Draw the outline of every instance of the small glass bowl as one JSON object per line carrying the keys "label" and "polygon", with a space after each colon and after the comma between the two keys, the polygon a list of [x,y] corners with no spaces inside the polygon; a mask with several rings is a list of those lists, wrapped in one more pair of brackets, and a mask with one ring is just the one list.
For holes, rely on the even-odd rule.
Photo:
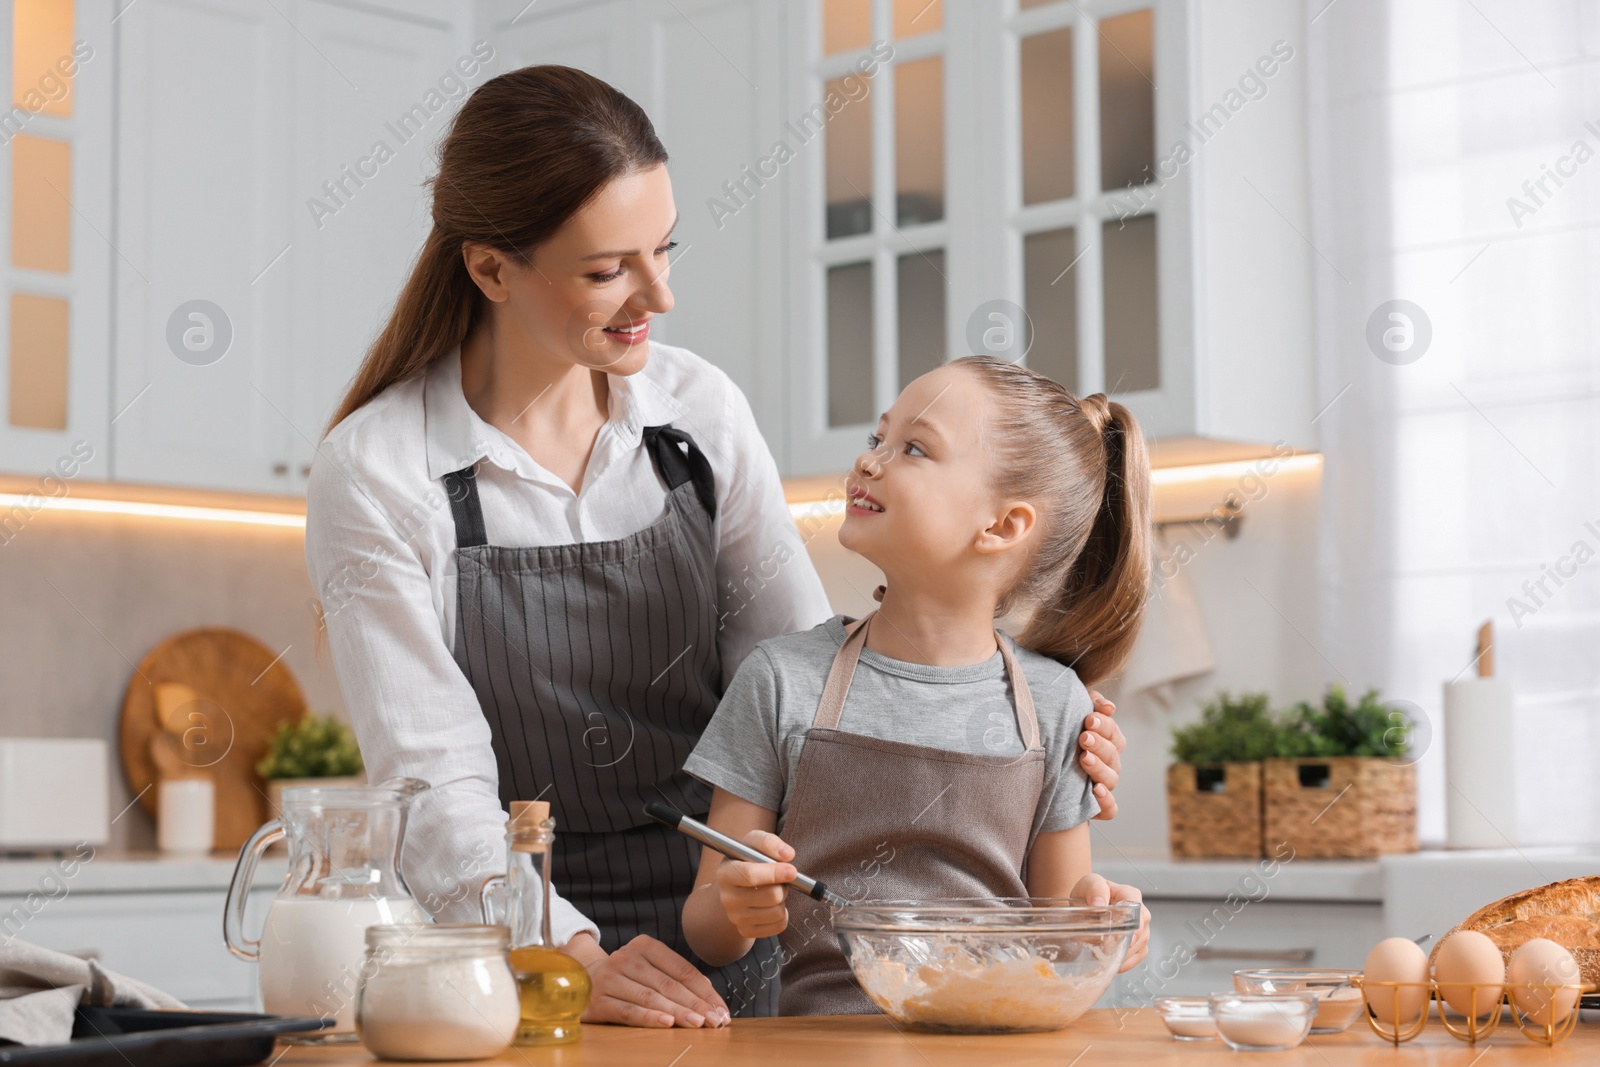
{"label": "small glass bowl", "polygon": [[1154,1007],[1175,1039],[1181,1041],[1197,1041],[1214,1039],[1217,1035],[1216,1027],[1211,1015],[1209,996],[1173,996],[1156,998]]}
{"label": "small glass bowl", "polygon": [[1297,1047],[1307,1035],[1318,1001],[1317,994],[1309,992],[1292,992],[1248,994],[1234,992],[1212,995],[1208,1000],[1219,1037],[1232,1049],[1246,1051],[1279,1051]]}
{"label": "small glass bowl", "polygon": [[1310,1031],[1312,1035],[1344,1032],[1365,1010],[1361,991],[1353,985],[1353,979],[1362,973],[1357,970],[1325,968],[1268,968],[1236,970],[1233,974],[1234,987],[1239,993],[1261,994],[1285,992],[1311,992],[1317,994],[1319,1001]]}

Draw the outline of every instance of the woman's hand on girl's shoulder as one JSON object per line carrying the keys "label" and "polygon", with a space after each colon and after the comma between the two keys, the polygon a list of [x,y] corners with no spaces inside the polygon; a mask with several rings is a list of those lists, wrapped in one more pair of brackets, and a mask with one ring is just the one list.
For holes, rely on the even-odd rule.
{"label": "woman's hand on girl's shoulder", "polygon": [[1117,815],[1117,804],[1114,793],[1120,774],[1122,753],[1126,746],[1126,738],[1112,717],[1116,706],[1094,690],[1089,690],[1094,709],[1085,720],[1085,730],[1080,736],[1080,764],[1093,782],[1093,793],[1101,809],[1092,818],[1100,820],[1112,820]]}

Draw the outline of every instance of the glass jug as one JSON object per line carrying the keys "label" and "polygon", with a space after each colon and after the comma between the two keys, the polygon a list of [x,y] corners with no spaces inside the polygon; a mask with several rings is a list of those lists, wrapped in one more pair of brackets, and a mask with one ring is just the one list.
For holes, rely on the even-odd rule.
{"label": "glass jug", "polygon": [[[369,925],[431,922],[406,886],[398,867],[410,801],[430,786],[419,779],[393,778],[375,785],[285,788],[280,815],[259,828],[242,848],[227,893],[223,930],[228,949],[242,959],[258,962],[264,1012],[331,1019],[332,1025],[300,1040],[319,1043],[355,1042],[354,1007],[365,949],[365,931]],[[244,936],[244,909],[262,852],[280,839],[288,842],[289,862],[286,880],[269,906],[259,941]]]}

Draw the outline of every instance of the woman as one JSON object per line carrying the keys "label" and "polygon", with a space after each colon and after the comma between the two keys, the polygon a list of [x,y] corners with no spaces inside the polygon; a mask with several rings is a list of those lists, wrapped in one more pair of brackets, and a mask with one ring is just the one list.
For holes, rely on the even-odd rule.
{"label": "woman", "polygon": [[[722,372],[686,350],[649,343],[651,319],[674,306],[666,281],[676,216],[664,151],[642,109],[603,82],[572,68],[542,65],[507,73],[479,87],[452,122],[432,185],[432,229],[389,320],[371,349],[320,448],[308,489],[307,557],[342,690],[371,775],[410,775],[433,783],[412,814],[404,873],[425,907],[439,920],[475,920],[477,883],[504,867],[503,829],[510,800],[546,798],[557,821],[553,937],[586,966],[596,987],[586,1019],[646,1026],[723,1024],[731,1013],[773,1015],[777,991],[757,977],[776,949],[770,940],[721,969],[691,965],[678,923],[699,849],[642,815],[644,801],[663,797],[687,813],[706,813],[709,791],[681,770],[729,678],[757,640],[813,626],[833,614],[783,500],[778,474],[745,398]],[[1085,760],[1103,810],[1112,812],[1122,736],[1101,703]],[[735,576],[787,556],[778,576],[756,591],[734,587]]]}

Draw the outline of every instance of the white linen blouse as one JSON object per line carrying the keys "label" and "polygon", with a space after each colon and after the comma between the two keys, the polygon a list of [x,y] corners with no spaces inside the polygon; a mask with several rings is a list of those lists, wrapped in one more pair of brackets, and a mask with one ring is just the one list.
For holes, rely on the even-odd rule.
{"label": "white linen blouse", "polygon": [[[462,392],[459,348],[440,358],[423,373],[389,387],[332,429],[318,449],[308,484],[306,554],[341,692],[371,781],[399,775],[425,779],[433,787],[415,800],[404,848],[403,874],[420,903],[439,921],[479,921],[477,886],[485,876],[505,871],[504,823],[490,732],[475,692],[453,657],[456,605],[455,528],[441,477],[479,461],[477,480],[489,543],[522,548],[621,538],[654,523],[664,513],[666,491],[641,443],[643,426],[670,423],[691,435],[707,456],[715,476],[719,641],[724,687],[758,640],[814,626],[833,614],[785,501],[776,466],[743,393],[724,372],[687,350],[653,342],[647,365],[633,376],[609,376],[609,409],[577,493],[472,410]],[[552,932],[557,945],[595,924],[553,893]]]}

